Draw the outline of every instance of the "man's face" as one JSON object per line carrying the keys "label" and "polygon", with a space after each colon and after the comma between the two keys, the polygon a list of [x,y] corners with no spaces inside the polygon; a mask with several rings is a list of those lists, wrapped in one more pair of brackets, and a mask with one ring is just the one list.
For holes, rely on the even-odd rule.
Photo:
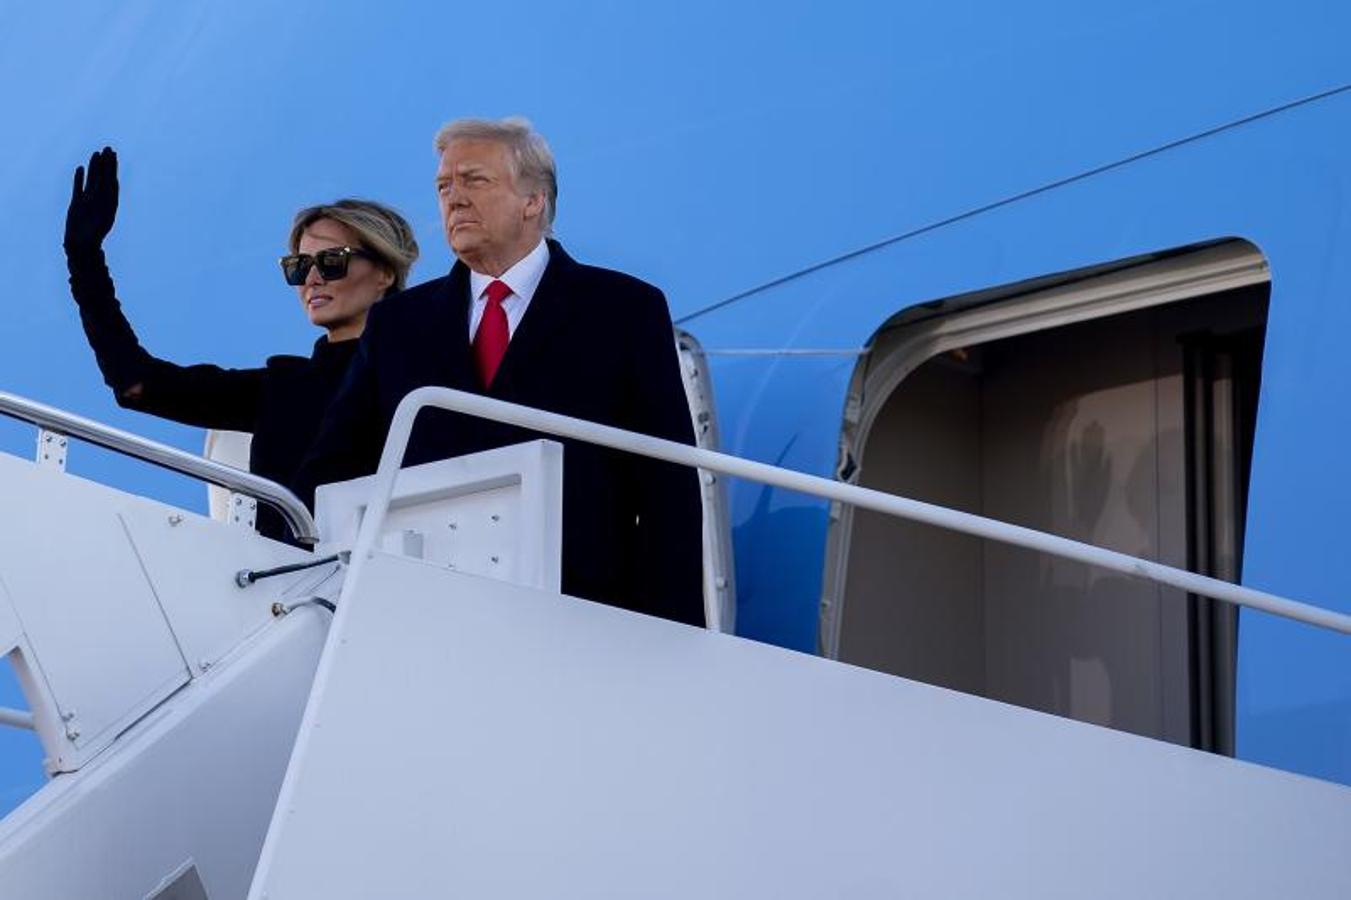
{"label": "man's face", "polygon": [[523,196],[515,183],[506,146],[496,141],[462,139],[451,141],[442,153],[436,179],[440,209],[447,238],[456,255],[474,270],[489,275],[499,275],[533,249],[543,234],[542,216],[544,201],[542,192]]}

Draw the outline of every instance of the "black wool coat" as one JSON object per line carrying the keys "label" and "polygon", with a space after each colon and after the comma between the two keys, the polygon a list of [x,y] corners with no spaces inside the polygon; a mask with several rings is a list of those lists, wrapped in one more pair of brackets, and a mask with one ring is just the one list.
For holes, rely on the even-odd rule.
{"label": "black wool coat", "polygon": [[[395,408],[406,394],[421,386],[445,386],[692,445],[694,437],[665,298],[657,288],[622,273],[576,263],[557,242],[549,241],[550,261],[488,390],[478,384],[469,339],[469,269],[458,261],[449,274],[381,302],[373,309],[352,364],[293,487],[308,501],[317,485],[369,474],[375,470]],[[696,472],[564,439],[562,588],[566,593],[691,624],[703,624],[701,510]],[[420,414],[403,463],[411,465],[532,440],[544,435],[438,409]]]}

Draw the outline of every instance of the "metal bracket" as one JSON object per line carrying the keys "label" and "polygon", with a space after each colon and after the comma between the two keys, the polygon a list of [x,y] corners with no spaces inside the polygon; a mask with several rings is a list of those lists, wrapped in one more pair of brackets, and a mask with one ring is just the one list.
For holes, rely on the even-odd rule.
{"label": "metal bracket", "polygon": [[39,466],[54,468],[64,473],[66,467],[68,437],[64,434],[46,429],[40,429],[38,433],[36,459]]}
{"label": "metal bracket", "polygon": [[190,857],[176,869],[165,877],[155,889],[145,896],[145,900],[208,900],[208,896],[203,882],[192,858]]}
{"label": "metal bracket", "polygon": [[232,491],[230,499],[230,514],[232,524],[251,530],[255,530],[258,502],[255,498]]}

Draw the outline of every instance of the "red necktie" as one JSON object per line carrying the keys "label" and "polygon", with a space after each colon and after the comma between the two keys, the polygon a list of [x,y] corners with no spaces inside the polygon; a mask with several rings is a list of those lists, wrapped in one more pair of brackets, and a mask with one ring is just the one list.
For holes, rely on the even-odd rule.
{"label": "red necktie", "polygon": [[500,280],[493,280],[485,290],[487,303],[473,340],[473,353],[480,382],[485,389],[489,388],[505,353],[510,339],[508,319],[501,302],[513,293],[511,288]]}

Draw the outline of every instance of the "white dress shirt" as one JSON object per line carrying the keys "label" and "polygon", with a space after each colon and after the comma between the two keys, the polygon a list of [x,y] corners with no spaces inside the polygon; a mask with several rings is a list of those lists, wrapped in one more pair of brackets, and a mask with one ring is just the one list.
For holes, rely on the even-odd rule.
{"label": "white dress shirt", "polygon": [[497,278],[470,270],[471,299],[468,336],[472,342],[487,305],[486,289],[495,279],[504,282],[513,292],[501,303],[507,317],[509,338],[514,335],[542,278],[549,259],[547,243],[542,238],[540,243],[528,254]]}

